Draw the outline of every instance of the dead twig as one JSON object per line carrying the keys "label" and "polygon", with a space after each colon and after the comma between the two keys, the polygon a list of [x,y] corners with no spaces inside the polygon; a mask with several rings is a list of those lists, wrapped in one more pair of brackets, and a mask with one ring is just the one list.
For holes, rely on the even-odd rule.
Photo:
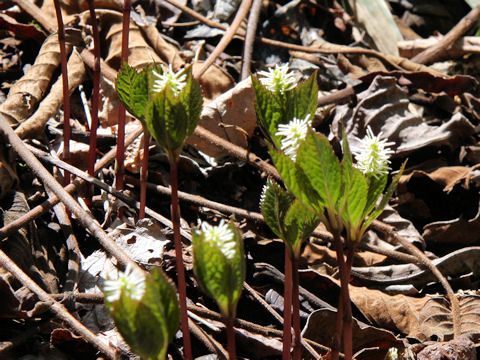
{"label": "dead twig", "polygon": [[236,33],[239,26],[246,16],[253,0],[243,0],[237,12],[233,21],[218,44],[215,49],[205,61],[200,69],[199,69],[194,73],[194,77],[198,80],[205,72],[214,62],[217,58],[223,51],[231,41]]}
{"label": "dead twig", "polygon": [[41,180],[45,186],[51,189],[73,214],[77,216],[80,221],[92,234],[108,252],[116,258],[121,264],[125,266],[130,263],[133,267],[138,268],[138,265],[128,257],[125,253],[106,233],[100,226],[95,218],[91,214],[86,212],[75,200],[55,179],[43,166],[28,149],[19,137],[15,133],[4,116],[0,114],[0,131],[4,134],[9,142],[17,153]]}
{"label": "dead twig", "polygon": [[454,45],[457,40],[467,31],[474,25],[477,23],[480,17],[480,5],[473,9],[456,25],[435,45],[423,51],[412,58],[412,61],[422,64],[425,64],[434,62],[441,57],[443,53],[448,52]]}
{"label": "dead twig", "polygon": [[[52,209],[60,200],[55,194],[54,196],[50,197],[41,204],[35,207],[25,214],[1,228],[0,231],[0,240],[3,239],[12,234],[20,228]],[[114,161],[116,153],[116,147],[114,147],[98,161],[95,167],[95,171],[96,173],[112,162]],[[69,193],[73,194],[79,186],[80,186],[86,182],[80,179],[76,179],[64,189]],[[129,135],[126,141],[126,144],[131,144],[142,132],[141,127]]]}
{"label": "dead twig", "polygon": [[[102,341],[73,316],[69,312],[63,305],[56,301],[29,277],[0,249],[0,264],[33,293],[37,295],[40,300],[49,305],[51,310],[56,314],[56,316],[69,325],[72,329],[86,340],[92,344],[101,352],[113,360],[116,352]],[[4,123],[5,121],[2,117],[0,123]]]}
{"label": "dead twig", "polygon": [[256,36],[256,32],[257,28],[260,11],[262,4],[262,0],[253,0],[247,24],[246,36],[245,36],[243,56],[242,66],[241,73],[241,80],[246,79],[250,74],[250,67],[253,50],[254,41]]}

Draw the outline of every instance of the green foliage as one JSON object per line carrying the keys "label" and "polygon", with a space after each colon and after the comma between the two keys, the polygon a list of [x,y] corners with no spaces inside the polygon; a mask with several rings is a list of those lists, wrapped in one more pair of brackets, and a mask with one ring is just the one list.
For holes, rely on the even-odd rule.
{"label": "green foliage", "polygon": [[168,345],[172,340],[177,330],[180,319],[179,305],[174,285],[167,279],[161,270],[154,269],[150,275],[146,277],[146,285],[145,292],[141,300],[133,299],[123,292],[118,300],[110,303],[106,300],[106,304],[117,327],[122,336],[135,353],[148,360],[165,359]]}
{"label": "green foliage", "polygon": [[144,118],[145,107],[149,98],[148,83],[147,77],[151,69],[147,67],[139,73],[132,67],[125,63],[124,65],[118,74],[116,81],[116,91],[119,98],[121,100],[128,112],[143,122]]}
{"label": "green foliage", "polygon": [[281,137],[277,136],[278,125],[288,123],[294,118],[303,119],[309,114],[313,116],[316,109],[318,88],[316,81],[316,71],[310,78],[291,90],[287,90],[284,94],[276,93],[269,90],[254,76],[252,76],[252,82],[255,93],[255,107],[260,128],[271,144],[277,148],[281,148]]}
{"label": "green foliage", "polygon": [[192,231],[193,257],[194,273],[200,285],[205,292],[216,301],[223,316],[232,319],[236,316],[236,307],[242,291],[245,278],[245,263],[242,237],[240,232],[236,229],[233,223],[229,223],[228,228],[233,232],[233,238],[226,243],[219,243],[211,240],[203,231],[197,230]]}
{"label": "green foliage", "polygon": [[[330,232],[341,232],[344,228],[347,233],[347,241],[359,242],[370,225],[381,213],[395,190],[399,177],[403,171],[405,163],[384,194],[387,178],[387,174],[377,178],[364,174],[353,165],[350,150],[345,139],[343,144],[344,154],[341,164],[326,137],[310,130],[305,140],[298,149],[296,163],[279,151],[271,147],[269,149],[273,162],[280,174],[288,190],[324,223]],[[272,218],[272,206],[270,203],[266,208],[268,217]],[[284,209],[277,209],[275,214],[286,214],[289,205]],[[282,238],[286,239],[286,235],[282,233]]]}
{"label": "green foliage", "polygon": [[117,95],[130,113],[144,122],[154,138],[164,149],[171,158],[176,159],[180,152],[186,139],[193,133],[200,117],[203,101],[202,92],[199,84],[193,77],[191,68],[185,69],[186,84],[177,96],[168,85],[158,92],[152,90],[156,78],[152,71],[163,74],[165,70],[161,66],[147,67],[139,73],[126,63],[119,72],[116,82]]}
{"label": "green foliage", "polygon": [[301,244],[308,239],[320,221],[317,216],[308,209],[295,197],[288,193],[271,179],[267,183],[261,208],[265,221],[276,235],[284,240],[289,250],[293,256],[297,258],[300,256]]}

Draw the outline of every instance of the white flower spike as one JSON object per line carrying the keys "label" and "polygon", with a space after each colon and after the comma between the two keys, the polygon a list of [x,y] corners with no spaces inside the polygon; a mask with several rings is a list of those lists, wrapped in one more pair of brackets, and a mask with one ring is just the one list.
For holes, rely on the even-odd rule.
{"label": "white flower spike", "polygon": [[395,145],[395,143],[380,139],[382,132],[375,136],[370,126],[368,126],[366,137],[362,139],[359,148],[351,150],[357,162],[355,165],[363,174],[373,176],[377,178],[382,175],[388,174],[390,161],[389,158],[395,152],[387,147],[390,146]]}
{"label": "white flower spike", "polygon": [[270,68],[268,72],[266,71],[259,71],[257,74],[262,77],[258,79],[267,89],[274,93],[278,92],[281,94],[292,89],[296,86],[296,81],[292,74],[288,73],[289,69],[288,64],[284,63],[286,64],[280,65],[276,64],[274,68]]}
{"label": "white flower spike", "polygon": [[137,300],[141,300],[144,294],[146,286],[144,274],[140,270],[132,268],[129,263],[126,267],[125,272],[118,272],[118,279],[107,279],[104,283],[103,289],[106,301],[111,303],[115,301],[119,300],[122,292],[132,299]]}
{"label": "white flower spike", "polygon": [[228,224],[221,220],[218,226],[213,226],[205,222],[201,223],[200,231],[204,234],[206,241],[216,244],[222,253],[229,259],[233,259],[236,253],[237,245],[234,238],[234,235]]}
{"label": "white flower spike", "polygon": [[302,142],[306,137],[308,130],[312,125],[311,117],[310,113],[302,120],[295,118],[287,124],[281,124],[278,126],[278,130],[275,135],[284,137],[281,141],[281,150],[289,157],[294,161],[296,161],[296,157],[297,151],[299,147]]}
{"label": "white flower spike", "polygon": [[174,73],[170,64],[168,70],[163,68],[163,74],[158,73],[154,70],[151,71],[158,79],[155,80],[153,86],[153,91],[158,92],[162,91],[166,86],[170,87],[176,97],[181,92],[186,85],[186,75],[184,69],[179,70],[178,72]]}

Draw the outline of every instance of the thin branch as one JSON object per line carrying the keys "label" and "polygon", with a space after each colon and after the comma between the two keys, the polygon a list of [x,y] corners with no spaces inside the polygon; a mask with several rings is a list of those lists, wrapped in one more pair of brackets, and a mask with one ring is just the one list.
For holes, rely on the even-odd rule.
{"label": "thin branch", "polygon": [[233,21],[228,28],[224,35],[220,41],[217,45],[215,49],[205,61],[200,69],[194,73],[194,77],[198,80],[213,63],[224,50],[231,41],[236,33],[239,26],[246,16],[253,0],[243,0],[237,12]]}
{"label": "thin branch", "polygon": [[242,63],[241,76],[241,80],[246,79],[250,74],[250,68],[253,50],[254,41],[256,36],[256,32],[257,28],[260,11],[262,4],[262,0],[253,0],[247,24],[246,34],[244,44],[243,58]]}
{"label": "thin branch", "polygon": [[0,252],[0,264],[26,287],[35,294],[37,295],[40,300],[49,305],[51,310],[56,314],[56,316],[69,325],[74,331],[96,347],[100,351],[111,359],[115,359],[115,351],[109,347],[72,315],[68,311],[64,306],[56,301],[38,285],[13,262],[1,249]]}
{"label": "thin branch", "polygon": [[[67,61],[67,54],[65,42],[65,32],[61,9],[60,4],[60,0],[54,0],[54,4],[57,21],[58,30],[57,32],[60,50],[61,66],[63,90],[63,118],[64,122],[63,129],[63,158],[68,164],[70,161],[70,139],[71,135],[70,116],[70,101]],[[65,171],[64,178],[64,185],[68,185],[71,181],[71,177],[69,173]]]}
{"label": "thin branch", "polygon": [[129,258],[127,254],[110,238],[100,226],[95,218],[91,214],[86,212],[75,200],[56,180],[43,166],[28,149],[19,137],[15,133],[4,116],[0,114],[0,131],[4,133],[8,141],[17,153],[40,179],[46,187],[49,187],[60,199],[72,213],[76,215],[80,221],[98,240],[103,247],[118,260],[121,264],[125,266],[130,263],[135,269],[139,266]]}
{"label": "thin branch", "polygon": [[[25,214],[1,228],[0,231],[0,240],[3,239],[12,234],[20,228],[44,214],[54,207],[61,200],[56,196],[49,197],[46,201],[38,205]],[[95,167],[95,171],[96,173],[114,161],[116,153],[116,147],[114,147],[98,161]],[[79,186],[80,186],[86,182],[80,179],[76,179],[64,189],[69,193],[73,194]],[[127,145],[131,144],[142,132],[141,128],[140,128],[130,134],[126,141]]]}
{"label": "thin branch", "polygon": [[[91,123],[88,159],[88,173],[93,176],[95,172],[95,165],[97,141],[98,117],[99,101],[100,79],[101,74],[100,51],[100,39],[96,17],[94,2],[94,0],[88,0],[89,9],[92,26],[94,50],[94,66],[93,71],[94,85],[92,95]],[[87,203],[91,202],[91,194],[89,190],[87,198]]]}

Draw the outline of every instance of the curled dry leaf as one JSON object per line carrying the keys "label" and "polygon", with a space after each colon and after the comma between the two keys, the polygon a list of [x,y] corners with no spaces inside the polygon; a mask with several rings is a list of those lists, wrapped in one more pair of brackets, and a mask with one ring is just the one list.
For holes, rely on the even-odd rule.
{"label": "curled dry leaf", "polygon": [[[43,131],[48,120],[57,113],[63,103],[63,83],[61,75],[52,86],[48,94],[40,103],[36,112],[19,126],[16,130],[17,135],[21,138],[33,138],[37,136]],[[85,67],[83,61],[77,51],[73,51],[67,63],[68,71],[69,91],[70,95],[83,81],[85,77]]]}
{"label": "curled dry leaf", "polygon": [[379,75],[373,80],[368,89],[357,95],[358,101],[354,109],[347,105],[337,106],[332,126],[335,134],[340,137],[342,123],[343,123],[350,143],[353,148],[359,145],[359,140],[365,136],[367,126],[370,126],[375,134],[382,132],[385,139],[395,143],[393,157],[402,158],[415,151],[428,146],[446,146],[454,148],[464,139],[476,134],[475,128],[465,116],[458,112],[438,126],[428,124],[422,115],[411,110],[407,92],[398,85],[396,77]]}
{"label": "curled dry leaf", "polygon": [[472,341],[467,338],[462,336],[463,337],[446,342],[440,343],[436,343],[429,345],[417,354],[417,360],[477,360],[475,345]]}
{"label": "curled dry leaf", "polygon": [[[0,106],[0,111],[8,120],[12,125],[16,125],[22,122],[30,116],[35,110],[38,104],[44,96],[51,82],[53,72],[56,70],[60,62],[60,58],[58,38],[57,34],[52,34],[47,38],[42,46],[34,64],[29,69],[22,78],[17,81],[10,89],[7,99]],[[79,42],[81,38],[79,30],[68,29],[66,32],[66,41],[67,53],[71,52],[71,45]]]}
{"label": "curled dry leaf", "polygon": [[[437,280],[429,270],[417,264],[401,264],[384,266],[352,267],[352,275],[359,280],[366,283],[386,286],[393,284],[410,284],[416,286],[424,286],[430,282]],[[451,278],[460,276],[471,273],[475,276],[480,276],[480,247],[468,247],[450,253],[438,259],[433,260],[433,264],[439,269],[442,274]]]}
{"label": "curled dry leaf", "polygon": [[[400,343],[391,332],[362,323],[353,318],[353,347],[355,352],[365,348],[373,347],[377,347],[381,349],[387,349]],[[334,333],[336,312],[326,309],[321,309],[311,313],[302,332],[302,336],[326,346],[331,346],[332,336]]]}
{"label": "curled dry leaf", "polygon": [[423,238],[429,242],[444,242],[459,244],[476,244],[479,238],[480,224],[478,193],[478,167],[450,166],[428,169],[428,163],[421,167],[426,170],[415,170],[401,177],[398,188],[398,210],[402,213],[407,214],[418,226],[424,226]]}
{"label": "curled dry leaf", "polygon": [[[420,329],[427,339],[431,339],[443,341],[448,340],[453,338],[453,324],[451,320],[451,315],[450,304],[447,298],[443,296],[431,296],[421,309],[419,316]],[[457,294],[460,304],[461,333],[477,341],[480,339],[480,295],[474,294]]]}

